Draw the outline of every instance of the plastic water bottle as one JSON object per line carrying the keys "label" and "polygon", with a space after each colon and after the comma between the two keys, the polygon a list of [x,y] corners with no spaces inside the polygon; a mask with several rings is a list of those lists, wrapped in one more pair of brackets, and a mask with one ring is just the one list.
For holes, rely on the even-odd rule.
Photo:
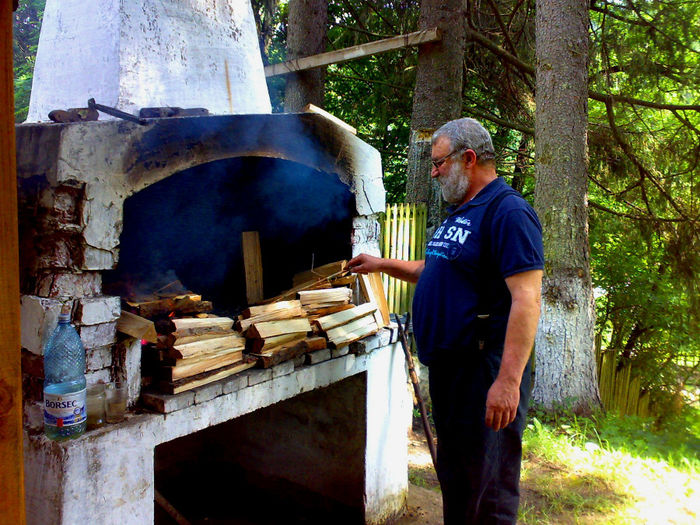
{"label": "plastic water bottle", "polygon": [[46,343],[44,350],[44,432],[52,440],[62,440],[78,437],[83,434],[86,428],[86,382],[84,373],[85,369],[85,351],[79,336],[75,329],[70,323],[70,306],[64,306],[59,316],[58,325]]}

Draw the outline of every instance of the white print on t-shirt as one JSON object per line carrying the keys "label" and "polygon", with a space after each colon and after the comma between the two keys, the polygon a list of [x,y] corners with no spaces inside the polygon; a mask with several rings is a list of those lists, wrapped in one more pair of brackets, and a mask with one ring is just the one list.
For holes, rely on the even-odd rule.
{"label": "white print on t-shirt", "polygon": [[460,244],[464,244],[468,237],[471,233],[471,231],[458,227],[454,226],[450,226],[447,231],[447,233],[442,237],[446,240],[451,240]]}
{"label": "white print on t-shirt", "polygon": [[441,225],[436,231],[432,239],[430,244],[441,245],[435,241],[441,238],[462,244],[466,241],[468,237],[472,232],[457,226],[450,226],[445,233],[445,226]]}
{"label": "white print on t-shirt", "polygon": [[462,217],[458,217],[454,220],[459,224],[463,224],[467,226],[470,226],[471,224],[471,220],[467,218]]}

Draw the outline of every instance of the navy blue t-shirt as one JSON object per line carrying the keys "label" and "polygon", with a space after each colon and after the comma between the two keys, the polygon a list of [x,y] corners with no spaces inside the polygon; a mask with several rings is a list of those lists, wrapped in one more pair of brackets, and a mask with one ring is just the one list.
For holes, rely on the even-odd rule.
{"label": "navy blue t-shirt", "polygon": [[[529,204],[499,177],[487,185],[470,201],[455,209],[436,231],[426,248],[425,267],[416,286],[413,304],[413,326],[418,348],[418,355],[421,362],[428,365],[438,356],[450,353],[472,351],[476,346],[476,315],[489,314],[487,348],[502,351],[511,298],[504,279],[515,274],[544,267],[541,226],[535,212]],[[501,192],[508,192],[492,212],[490,238],[484,242],[481,223],[489,203]],[[489,254],[481,254],[484,247],[488,250]]]}

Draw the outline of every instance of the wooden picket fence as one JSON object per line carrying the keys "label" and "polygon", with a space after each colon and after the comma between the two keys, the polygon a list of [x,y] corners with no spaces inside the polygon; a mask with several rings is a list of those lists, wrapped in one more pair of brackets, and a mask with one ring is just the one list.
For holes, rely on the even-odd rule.
{"label": "wooden picket fence", "polygon": [[641,388],[641,378],[633,373],[631,362],[618,369],[618,350],[612,349],[601,350],[597,345],[596,350],[599,390],[603,406],[606,410],[616,412],[621,415],[635,415],[645,417],[650,416],[650,397],[649,392],[643,392]]}
{"label": "wooden picket fence", "polygon": [[[385,218],[382,224],[382,253],[383,257],[405,260],[415,260],[423,259],[425,255],[426,237],[427,211],[425,203],[409,204],[401,204],[387,205]],[[410,312],[415,286],[414,284],[410,284],[383,274],[383,283],[390,312],[400,314]]]}

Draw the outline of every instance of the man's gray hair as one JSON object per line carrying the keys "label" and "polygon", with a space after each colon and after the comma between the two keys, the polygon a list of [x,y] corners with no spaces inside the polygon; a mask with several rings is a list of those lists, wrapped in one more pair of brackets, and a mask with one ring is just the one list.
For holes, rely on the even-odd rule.
{"label": "man's gray hair", "polygon": [[450,142],[452,149],[456,151],[471,149],[475,152],[478,160],[481,161],[494,160],[495,154],[490,134],[477,120],[470,118],[462,118],[448,122],[435,131],[432,137],[432,145],[441,137],[446,137]]}

